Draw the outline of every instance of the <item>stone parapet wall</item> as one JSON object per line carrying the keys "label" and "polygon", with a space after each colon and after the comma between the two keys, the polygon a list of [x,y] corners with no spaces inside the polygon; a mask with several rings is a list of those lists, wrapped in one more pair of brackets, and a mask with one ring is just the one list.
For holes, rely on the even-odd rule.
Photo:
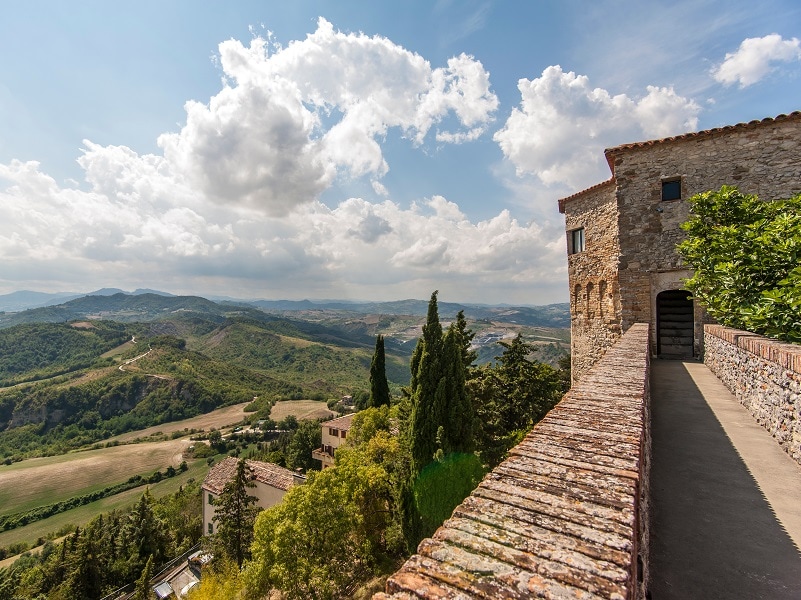
{"label": "stone parapet wall", "polygon": [[801,465],[801,346],[784,343],[751,333],[717,325],[706,325],[704,361],[710,369],[727,387],[737,399],[776,440],[785,451]]}
{"label": "stone parapet wall", "polygon": [[644,599],[648,581],[648,480],[650,460],[648,325],[635,323],[622,337],[510,454],[509,458],[491,472],[434,535],[420,544],[417,552],[387,581],[386,592],[375,595],[374,600],[483,598],[487,599],[520,598]]}

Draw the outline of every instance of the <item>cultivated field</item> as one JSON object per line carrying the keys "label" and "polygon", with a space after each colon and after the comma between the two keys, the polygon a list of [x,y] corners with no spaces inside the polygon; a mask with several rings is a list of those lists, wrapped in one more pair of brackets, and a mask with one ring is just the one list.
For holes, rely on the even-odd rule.
{"label": "cultivated field", "polygon": [[329,410],[326,403],[321,401],[305,400],[291,400],[276,402],[270,413],[270,418],[277,422],[290,415],[294,415],[299,420],[309,420],[326,418],[336,414]]}
{"label": "cultivated field", "polygon": [[159,425],[109,438],[109,442],[115,440],[125,442],[138,438],[149,436],[159,432],[169,435],[173,432],[188,429],[204,430],[208,431],[213,428],[219,429],[240,423],[248,414],[243,409],[249,403],[242,403],[219,409],[207,414],[180,421],[176,421]]}
{"label": "cultivated field", "polygon": [[[67,526],[83,526],[98,515],[115,509],[120,510],[128,508],[137,502],[147,487],[143,486],[103,499],[99,500],[27,525],[0,533],[0,547],[20,542],[25,542],[32,544],[38,539],[58,531]],[[154,497],[160,497],[177,491],[179,487],[186,484],[189,479],[202,480],[208,471],[208,467],[205,460],[198,460],[190,464],[189,470],[174,477],[147,486]],[[13,562],[17,557],[12,557],[0,563],[0,568],[7,566]]]}
{"label": "cultivated field", "polygon": [[73,453],[59,456],[31,459],[0,468],[0,515],[20,512],[104,488],[110,485],[123,482],[135,475],[149,475],[170,465],[177,467],[182,461],[182,454],[191,442],[187,438],[149,443],[132,444]]}

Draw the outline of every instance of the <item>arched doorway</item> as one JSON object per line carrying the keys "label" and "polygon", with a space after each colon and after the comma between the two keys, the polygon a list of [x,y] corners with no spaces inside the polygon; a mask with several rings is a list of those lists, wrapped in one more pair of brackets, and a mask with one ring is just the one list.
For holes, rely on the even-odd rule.
{"label": "arched doorway", "polygon": [[677,359],[693,357],[694,321],[693,303],[689,292],[680,290],[668,290],[658,294],[656,299],[657,311],[657,355],[661,358],[672,358]]}

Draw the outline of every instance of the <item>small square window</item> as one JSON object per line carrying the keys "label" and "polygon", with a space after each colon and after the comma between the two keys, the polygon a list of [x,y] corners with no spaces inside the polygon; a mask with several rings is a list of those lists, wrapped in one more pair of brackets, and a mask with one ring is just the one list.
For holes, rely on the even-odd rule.
{"label": "small square window", "polygon": [[213,525],[210,521],[207,526],[207,530],[209,535],[212,535],[213,533]]}
{"label": "small square window", "polygon": [[569,238],[569,244],[568,253],[573,254],[585,251],[585,233],[584,228],[578,228],[568,232]]}
{"label": "small square window", "polygon": [[661,200],[666,201],[677,200],[681,199],[681,180],[679,177],[678,179],[662,180],[662,189]]}

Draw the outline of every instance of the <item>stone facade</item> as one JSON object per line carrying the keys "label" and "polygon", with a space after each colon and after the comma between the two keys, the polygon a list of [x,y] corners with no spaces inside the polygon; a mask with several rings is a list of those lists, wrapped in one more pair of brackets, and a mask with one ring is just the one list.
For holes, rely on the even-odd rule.
{"label": "stone facade", "polygon": [[706,325],[705,330],[705,348],[704,361],[710,369],[727,387],[741,404],[745,406],[759,424],[763,426],[795,461],[801,464],[801,346],[783,343],[754,334],[717,325]]}
{"label": "stone facade", "polygon": [[386,592],[375,595],[373,600],[563,598],[638,600],[645,598],[649,583],[649,508],[650,428],[648,419],[650,398],[648,324],[635,324],[535,427],[502,464],[495,468],[434,534],[419,545],[417,552],[386,582]]}
{"label": "stone facade", "polygon": [[[745,193],[756,194],[764,200],[790,197],[801,192],[801,112],[653,141],[618,146],[605,151],[612,175],[610,180],[559,201],[560,211],[565,214],[568,247],[573,373],[575,382],[634,322],[650,323],[652,355],[660,352],[657,333],[660,310],[659,293],[682,288],[682,279],[690,276],[674,248],[684,235],[679,226],[690,215],[687,199],[697,193],[719,188],[723,185],[736,185]],[[692,305],[692,342],[687,351],[700,357],[703,347],[703,324],[707,319],[701,307]],[[576,252],[572,245],[572,231],[584,227],[585,249]],[[664,182],[677,182],[679,198],[663,201]]]}

